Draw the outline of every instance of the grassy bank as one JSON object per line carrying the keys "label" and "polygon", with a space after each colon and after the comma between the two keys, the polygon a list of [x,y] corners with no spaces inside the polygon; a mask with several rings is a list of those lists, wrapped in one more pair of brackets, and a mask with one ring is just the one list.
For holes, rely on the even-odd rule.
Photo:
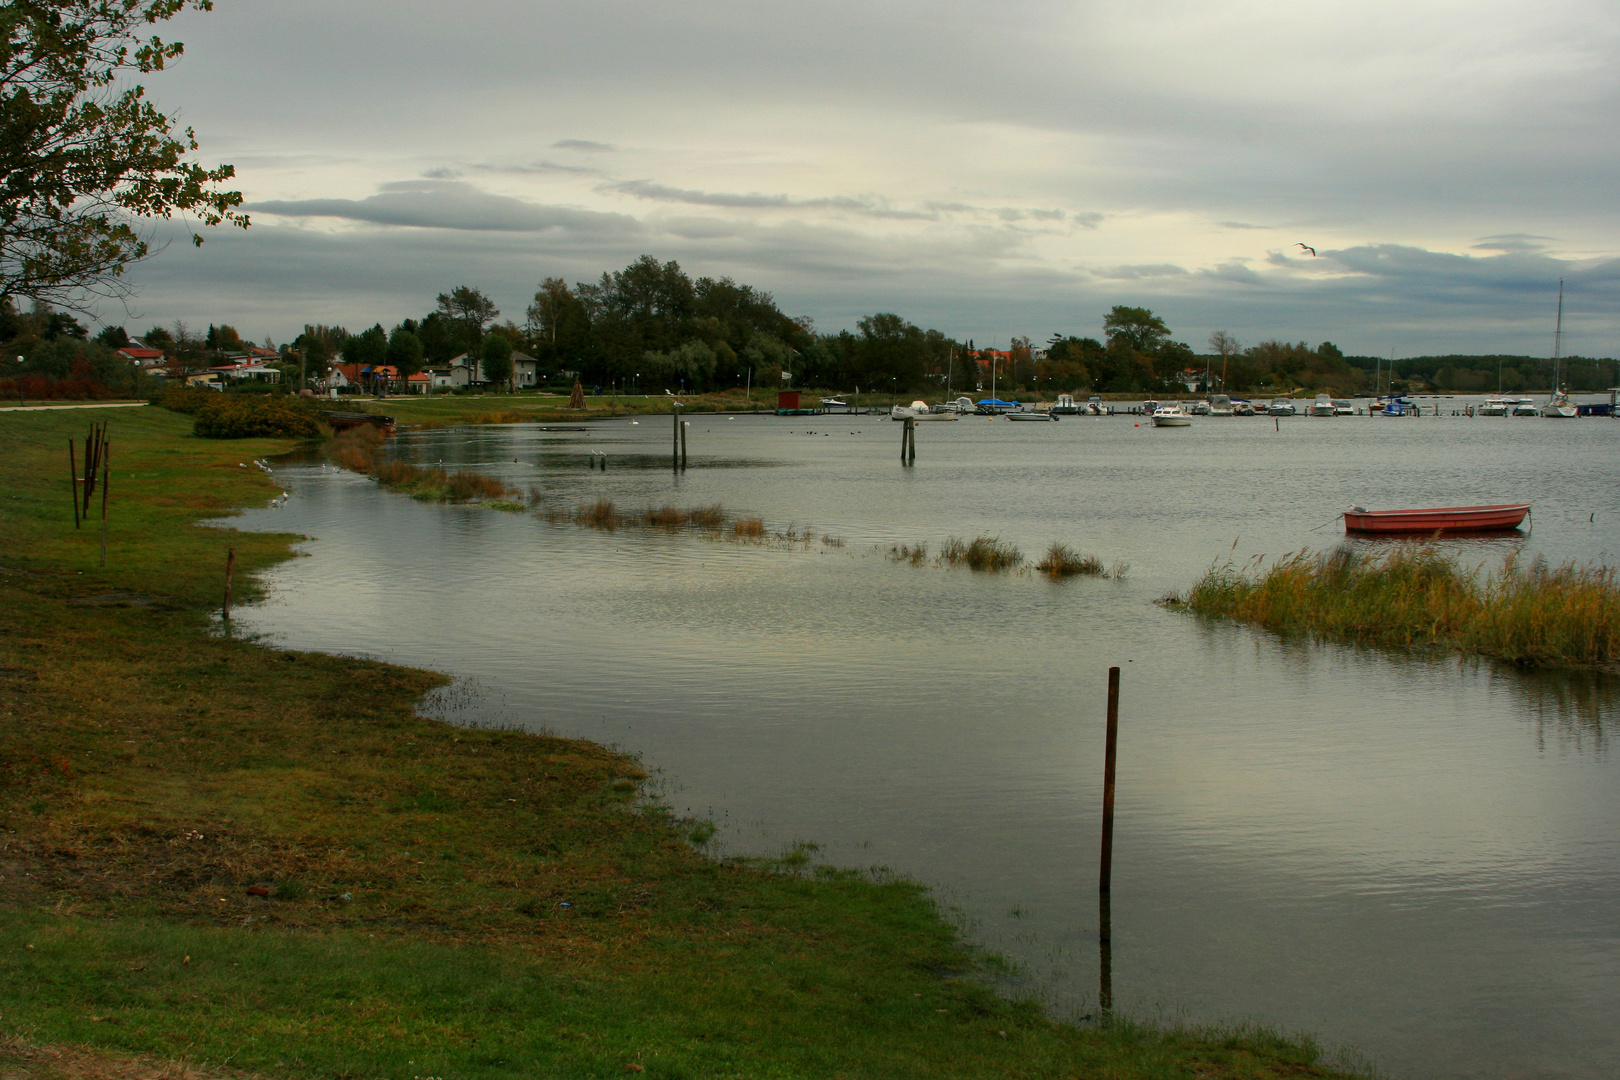
{"label": "grassy bank", "polygon": [[1265,567],[1214,566],[1184,598],[1171,598],[1171,602],[1201,616],[1248,622],[1281,632],[1303,632],[1330,639],[1402,647],[1439,647],[1529,666],[1612,669],[1620,659],[1620,585],[1613,568],[1570,564],[1554,567],[1510,558],[1494,571],[1468,565],[1427,545],[1398,546],[1381,555],[1363,555],[1344,549],[1327,554],[1296,553]]}
{"label": "grassy bank", "polygon": [[251,572],[288,556],[291,538],[196,526],[197,520],[279,495],[280,484],[250,464],[290,444],[198,440],[188,418],[147,408],[112,415],[112,514],[105,571],[92,529],[73,530],[63,443],[88,425],[82,413],[0,417],[0,1042],[0,1069],[7,1077],[153,1075],[167,1060],[273,1076],[454,1077],[813,1077],[1267,1077],[1328,1076],[1307,1047],[1260,1038],[1052,1024],[1033,1004],[1001,1001],[972,978],[974,960],[921,888],[885,877],[816,870],[796,851],[771,865],[706,858],[707,824],[679,821],[645,795],[637,762],[592,743],[521,733],[461,729],[418,717],[414,705],[442,676],[369,661],[273,649],[210,631],[228,545],[238,554],[238,597],[255,591]]}

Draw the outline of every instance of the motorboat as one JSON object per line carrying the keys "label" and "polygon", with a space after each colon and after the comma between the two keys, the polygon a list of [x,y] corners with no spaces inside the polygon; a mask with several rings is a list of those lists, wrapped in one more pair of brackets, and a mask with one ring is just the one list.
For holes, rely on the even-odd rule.
{"label": "motorboat", "polygon": [[1356,414],[1355,408],[1352,402],[1347,399],[1332,399],[1332,403],[1334,407],[1334,414],[1338,416],[1352,416]]}
{"label": "motorboat", "polygon": [[1086,414],[1097,416],[1106,414],[1106,407],[1100,395],[1094,394],[1089,396],[1085,408]]}
{"label": "motorboat", "polygon": [[1193,403],[1188,410],[1193,416],[1207,416],[1212,415],[1212,405],[1206,400],[1202,400]]}
{"label": "motorboat", "polygon": [[1057,415],[1079,415],[1082,410],[1070,394],[1060,394],[1050,411]]}
{"label": "motorboat", "polygon": [[820,405],[825,408],[848,408],[848,403],[840,398],[835,397],[829,398],[820,398]]}
{"label": "motorboat", "polygon": [[1023,407],[1016,401],[1007,401],[993,397],[978,400],[974,407],[974,411],[982,415],[998,415],[1019,410]]}
{"label": "motorboat", "polygon": [[914,413],[913,419],[920,422],[925,421],[956,421],[960,418],[955,411],[942,406],[935,408],[930,408],[923,400],[914,400],[910,407]]}
{"label": "motorboat", "polygon": [[1316,394],[1314,401],[1307,408],[1307,415],[1314,417],[1329,416],[1337,415],[1331,396],[1325,393]]}
{"label": "motorboat", "polygon": [[1475,415],[1493,417],[1506,417],[1509,412],[1509,405],[1507,400],[1499,396],[1487,398],[1485,403],[1477,408]]}
{"label": "motorboat", "polygon": [[1151,414],[1153,425],[1157,427],[1186,427],[1192,425],[1192,416],[1181,408],[1179,404],[1171,403],[1159,407]]}
{"label": "motorboat", "polygon": [[1013,411],[1005,414],[1005,418],[1010,421],[1039,422],[1050,422],[1055,421],[1059,418],[1048,411],[1040,411],[1030,410],[1028,411]]}
{"label": "motorboat", "polygon": [[1385,534],[1422,534],[1506,530],[1518,528],[1530,511],[1530,504],[1497,504],[1491,505],[1372,511],[1358,506],[1343,512],[1346,532]]}
{"label": "motorboat", "polygon": [[1267,415],[1275,417],[1288,416],[1294,416],[1297,412],[1296,406],[1292,400],[1284,398],[1278,398],[1272,400],[1265,410]]}
{"label": "motorboat", "polygon": [[1232,411],[1232,416],[1256,416],[1257,412],[1253,404],[1246,400],[1239,399],[1233,402]]}
{"label": "motorboat", "polygon": [[1519,398],[1511,400],[1511,410],[1510,415],[1516,417],[1535,417],[1540,415],[1540,411],[1531,398]]}
{"label": "motorboat", "polygon": [[1161,404],[1157,399],[1149,399],[1143,402],[1143,415],[1150,417],[1154,414]]}
{"label": "motorboat", "polygon": [[1208,402],[1209,410],[1208,414],[1212,417],[1230,417],[1236,414],[1234,404],[1228,396],[1223,394],[1215,394],[1210,397]]}

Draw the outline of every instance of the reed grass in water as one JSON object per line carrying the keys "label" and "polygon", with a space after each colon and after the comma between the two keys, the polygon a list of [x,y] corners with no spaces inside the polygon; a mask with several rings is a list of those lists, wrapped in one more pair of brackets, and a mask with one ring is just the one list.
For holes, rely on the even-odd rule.
{"label": "reed grass in water", "polygon": [[1087,576],[1103,576],[1108,573],[1101,560],[1095,556],[1081,554],[1061,543],[1053,542],[1042,561],[1036,564],[1036,569],[1054,578],[1082,575]]}
{"label": "reed grass in water", "polygon": [[1398,646],[1439,646],[1534,667],[1615,667],[1620,639],[1620,586],[1614,567],[1570,562],[1554,567],[1541,560],[1525,562],[1510,555],[1495,572],[1468,566],[1428,545],[1404,545],[1382,555],[1366,556],[1344,549],[1320,555],[1300,551],[1266,567],[1213,566],[1184,599],[1172,596],[1168,602],[1200,616],[1233,619],[1280,631],[1307,632],[1324,638]]}
{"label": "reed grass in water", "polygon": [[1015,569],[1024,562],[1024,556],[1016,546],[997,537],[981,535],[969,542],[956,537],[948,538],[942,546],[939,561],[946,565],[965,565],[976,571],[997,571]]}

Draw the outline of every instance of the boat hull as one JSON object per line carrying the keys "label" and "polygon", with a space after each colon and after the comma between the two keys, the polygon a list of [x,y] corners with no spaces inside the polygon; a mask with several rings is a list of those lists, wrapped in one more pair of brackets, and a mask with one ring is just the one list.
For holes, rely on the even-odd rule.
{"label": "boat hull", "polygon": [[1530,504],[1499,504],[1494,505],[1375,511],[1347,511],[1343,514],[1346,532],[1386,534],[1430,534],[1438,532],[1472,532],[1516,529],[1523,521],[1530,510]]}
{"label": "boat hull", "polygon": [[1047,413],[1021,412],[1006,413],[1006,418],[1011,421],[1034,422],[1048,422],[1053,421],[1055,417]]}

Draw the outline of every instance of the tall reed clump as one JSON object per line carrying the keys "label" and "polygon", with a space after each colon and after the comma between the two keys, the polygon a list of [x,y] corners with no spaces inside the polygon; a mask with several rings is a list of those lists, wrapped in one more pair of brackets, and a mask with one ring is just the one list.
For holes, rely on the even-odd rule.
{"label": "tall reed clump", "polygon": [[1081,575],[1088,576],[1103,576],[1108,572],[1099,558],[1091,555],[1083,555],[1061,543],[1052,543],[1042,561],[1036,564],[1036,569],[1054,578],[1058,578]]}
{"label": "tall reed clump", "polygon": [[1024,556],[1016,546],[997,537],[981,535],[969,542],[956,537],[950,537],[942,546],[939,561],[946,565],[965,565],[976,571],[997,571],[1014,569],[1024,562]]}
{"label": "tall reed clump", "polygon": [[758,517],[744,517],[736,520],[733,525],[733,533],[736,537],[746,539],[761,539],[765,537],[767,531],[763,519]]}
{"label": "tall reed clump", "polygon": [[899,562],[908,562],[913,566],[921,566],[925,564],[928,558],[928,546],[926,542],[920,542],[914,545],[901,544],[892,546],[888,553],[890,559]]}
{"label": "tall reed clump", "polygon": [[1511,555],[1494,573],[1468,567],[1430,545],[1403,545],[1382,555],[1368,556],[1342,549],[1322,556],[1300,551],[1265,567],[1213,566],[1184,599],[1171,598],[1171,602],[1197,615],[1248,622],[1279,631],[1305,632],[1330,639],[1400,646],[1440,646],[1533,667],[1613,667],[1620,658],[1620,582],[1613,567],[1569,562],[1552,568],[1543,560],[1524,562]]}

